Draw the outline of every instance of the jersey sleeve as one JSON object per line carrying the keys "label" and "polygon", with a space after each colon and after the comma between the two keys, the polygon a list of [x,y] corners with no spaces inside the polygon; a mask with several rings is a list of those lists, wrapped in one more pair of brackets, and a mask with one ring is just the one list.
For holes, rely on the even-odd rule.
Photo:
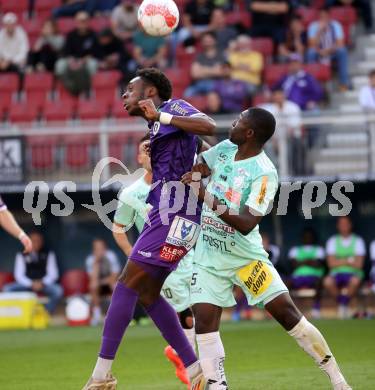
{"label": "jersey sleeve", "polygon": [[128,194],[122,192],[119,199],[116,211],[114,217],[114,222],[125,226],[130,226],[128,225],[134,224],[133,223],[135,219],[135,210],[133,204],[135,200]]}
{"label": "jersey sleeve", "polygon": [[0,197],[0,211],[3,211],[7,209],[7,207],[3,200],[1,196]]}
{"label": "jersey sleeve", "polygon": [[233,144],[228,140],[226,140],[221,142],[207,150],[202,153],[202,155],[206,163],[209,167],[211,169],[214,167],[216,159],[220,154],[221,152],[225,151],[226,148],[233,147]]}
{"label": "jersey sleeve", "polygon": [[276,174],[272,172],[258,176],[252,183],[251,186],[251,190],[248,198],[245,204],[252,210],[256,212],[256,214],[264,216],[267,212],[268,207],[273,200],[277,191],[278,187],[278,179]]}

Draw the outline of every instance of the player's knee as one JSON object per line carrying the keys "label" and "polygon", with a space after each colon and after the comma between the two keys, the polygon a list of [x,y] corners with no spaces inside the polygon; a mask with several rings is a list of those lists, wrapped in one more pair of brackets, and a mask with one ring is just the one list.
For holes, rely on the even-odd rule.
{"label": "player's knee", "polygon": [[193,328],[194,324],[193,314],[191,309],[189,308],[188,308],[183,311],[179,313],[180,322],[183,329],[189,329]]}
{"label": "player's knee", "polygon": [[350,280],[350,285],[353,287],[359,287],[361,283],[361,279],[356,276],[353,276]]}
{"label": "player's knee", "polygon": [[335,283],[333,278],[330,276],[328,276],[324,278],[323,283],[323,284],[325,288],[329,288],[333,286],[334,286]]}

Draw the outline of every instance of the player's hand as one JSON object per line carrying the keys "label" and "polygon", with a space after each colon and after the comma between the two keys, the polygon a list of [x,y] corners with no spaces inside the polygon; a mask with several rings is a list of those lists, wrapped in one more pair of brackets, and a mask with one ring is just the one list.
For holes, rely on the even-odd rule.
{"label": "player's hand", "polygon": [[205,178],[210,176],[211,175],[211,171],[207,164],[203,163],[201,163],[194,165],[192,168],[192,172],[197,172],[201,174],[201,178]]}
{"label": "player's hand", "polygon": [[159,119],[160,114],[157,110],[152,100],[150,99],[146,99],[138,102],[139,107],[141,108],[143,112],[146,119],[150,121],[158,121]]}
{"label": "player's hand", "polygon": [[25,235],[20,238],[20,242],[21,242],[24,248],[23,253],[26,254],[30,253],[31,252],[33,248],[32,249],[32,244],[31,240],[29,236],[25,234]]}
{"label": "player's hand", "polygon": [[149,141],[147,141],[143,143],[143,149],[145,153],[149,156],[151,155],[151,142]]}
{"label": "player's hand", "polygon": [[32,282],[32,289],[34,292],[38,292],[42,290],[43,288],[43,284],[40,280],[36,280]]}

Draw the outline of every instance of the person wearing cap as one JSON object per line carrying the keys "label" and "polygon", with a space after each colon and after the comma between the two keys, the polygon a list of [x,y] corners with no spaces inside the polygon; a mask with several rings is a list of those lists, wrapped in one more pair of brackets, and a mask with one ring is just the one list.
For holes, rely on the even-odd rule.
{"label": "person wearing cap", "polygon": [[2,19],[3,28],[0,31],[0,72],[18,72],[22,71],[26,63],[29,47],[29,43],[28,38],[23,28],[17,24],[17,16],[13,13],[9,12],[4,15]]}
{"label": "person wearing cap", "polygon": [[303,69],[303,59],[300,54],[293,53],[288,56],[288,74],[280,78],[273,87],[273,89],[282,89],[287,99],[295,103],[303,110],[316,110],[320,101],[323,99],[323,90],[319,82],[310,74]]}
{"label": "person wearing cap", "polygon": [[137,15],[138,9],[136,0],[122,0],[120,4],[114,8],[111,14],[111,24],[112,30],[115,36],[120,39],[124,41],[131,40],[138,27],[138,22]]}

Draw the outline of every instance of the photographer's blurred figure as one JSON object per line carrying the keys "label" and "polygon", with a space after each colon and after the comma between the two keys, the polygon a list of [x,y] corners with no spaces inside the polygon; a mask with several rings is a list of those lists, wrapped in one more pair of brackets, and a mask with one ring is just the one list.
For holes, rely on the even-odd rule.
{"label": "photographer's blurred figure", "polygon": [[117,255],[113,251],[108,249],[106,243],[103,239],[95,238],[92,244],[92,254],[87,257],[86,262],[86,269],[90,279],[90,291],[92,310],[92,316],[91,325],[94,326],[100,324],[103,318],[101,307],[101,297],[111,294],[116,283],[120,268]]}

